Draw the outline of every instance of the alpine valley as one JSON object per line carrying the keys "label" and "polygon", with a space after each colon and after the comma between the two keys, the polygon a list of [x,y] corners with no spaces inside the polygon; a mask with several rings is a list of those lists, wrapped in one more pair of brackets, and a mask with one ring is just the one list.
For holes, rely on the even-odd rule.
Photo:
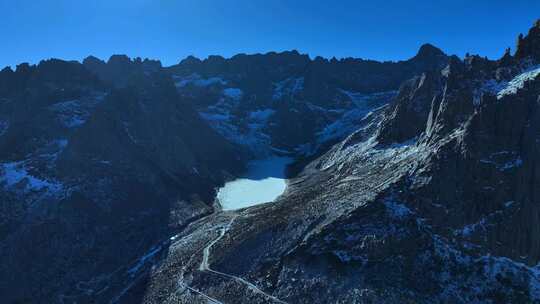
{"label": "alpine valley", "polygon": [[[200,59],[190,56],[176,65],[165,67],[158,61],[115,55],[106,61],[91,56],[81,62],[52,59],[0,71],[0,302],[8,303],[540,303],[540,32],[540,20],[524,35],[520,35],[514,53],[509,50],[496,61],[478,55],[450,56],[429,43],[422,46],[415,57],[394,63],[351,58],[339,59],[312,58],[296,51]],[[241,208],[223,208],[218,198],[225,184],[246,176],[255,162],[278,159],[285,168],[286,188],[274,201]],[[281,175],[256,172],[254,180],[283,180]]]}

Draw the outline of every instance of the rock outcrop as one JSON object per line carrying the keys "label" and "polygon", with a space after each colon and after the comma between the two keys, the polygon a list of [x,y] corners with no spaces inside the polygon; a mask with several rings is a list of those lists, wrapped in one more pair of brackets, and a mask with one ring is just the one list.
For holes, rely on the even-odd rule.
{"label": "rock outcrop", "polygon": [[529,31],[527,36],[525,38],[521,34],[518,38],[516,54],[515,53],[516,58],[521,59],[529,57],[536,60],[540,60],[540,53],[539,49],[540,43],[540,20],[537,20],[534,25]]}

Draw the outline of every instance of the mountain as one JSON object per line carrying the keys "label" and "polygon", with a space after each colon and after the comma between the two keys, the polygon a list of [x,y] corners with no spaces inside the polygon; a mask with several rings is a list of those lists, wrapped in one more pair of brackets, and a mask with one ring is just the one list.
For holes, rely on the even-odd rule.
{"label": "mountain", "polygon": [[393,96],[398,83],[419,71],[418,63],[430,68],[446,64],[447,56],[432,49],[408,61],[393,63],[383,63],[353,59],[340,60],[312,59],[295,51],[260,55],[237,55],[230,59],[213,56],[203,61],[190,57],[171,67],[163,67],[159,61],[114,55],[106,61],[90,56],[81,63],[54,59],[43,61],[36,65],[20,64],[15,71],[7,68],[0,72],[0,220],[0,253],[4,258],[0,270],[0,291],[6,302],[83,302],[98,298],[101,303],[114,298],[134,276],[139,257],[162,246],[163,241],[193,222],[216,212],[215,189],[226,181],[241,174],[248,160],[274,153],[293,155],[307,159],[328,149],[331,143],[353,132],[357,126],[372,122],[371,110],[380,112]]}
{"label": "mountain", "polygon": [[251,55],[240,54],[228,59],[218,56],[212,56],[202,61],[191,56],[179,64],[166,69],[173,79],[181,95],[191,100],[195,107],[214,129],[232,142],[244,147],[253,154],[260,155],[276,149],[295,154],[300,153],[311,155],[353,132],[369,112],[386,105],[395,94],[401,82],[425,71],[440,69],[446,65],[448,58],[443,52],[431,45],[423,45],[415,57],[405,61],[384,63],[368,60],[348,58],[340,60],[317,57],[313,60],[297,51]]}
{"label": "mountain", "polygon": [[[159,61],[116,55],[105,61],[90,56],[81,63],[51,59],[34,66],[26,64],[0,71],[0,254],[0,293],[6,303],[429,303],[517,303],[540,302],[540,242],[538,226],[540,111],[540,21],[524,36],[519,37],[516,52],[492,61],[476,55],[461,58],[447,55],[429,43],[422,46],[414,58],[397,62],[379,62],[370,60],[310,58],[295,51],[250,55],[240,54],[228,59],[213,55],[204,60],[190,56],[175,66],[163,67]],[[249,160],[275,154],[294,157],[287,189],[275,202],[224,213],[215,200],[216,188],[241,175]]]}
{"label": "mountain", "polygon": [[[142,254],[158,240],[199,217],[212,212],[215,187],[242,171],[244,165],[237,149],[212,130],[178,94],[171,80],[165,75],[134,72],[124,88],[118,88],[104,82],[79,63],[48,59],[36,66],[20,65],[16,71],[4,70],[0,75],[3,85],[0,107],[0,153],[1,157],[0,174],[1,191],[0,250],[3,261],[0,266],[0,295],[9,303],[16,298],[26,303],[31,300],[57,301],[83,280],[114,270]],[[137,62],[126,61],[127,65],[137,66]]]}
{"label": "mountain", "polygon": [[210,302],[237,303],[531,303],[540,301],[538,209],[540,143],[540,43],[540,23],[536,23],[527,36],[519,39],[517,52],[494,62],[478,56],[451,57],[443,70],[423,72],[402,84],[396,97],[384,111],[376,127],[357,130],[306,166],[301,173],[290,181],[287,191],[277,202],[205,218],[175,237],[153,270],[149,270],[143,293],[139,284],[132,289],[132,296],[140,291],[143,303]]}

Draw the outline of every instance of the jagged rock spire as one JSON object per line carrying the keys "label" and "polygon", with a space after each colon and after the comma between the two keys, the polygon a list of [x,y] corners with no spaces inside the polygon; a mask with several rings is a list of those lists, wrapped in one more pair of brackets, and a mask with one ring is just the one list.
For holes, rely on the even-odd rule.
{"label": "jagged rock spire", "polygon": [[428,43],[425,43],[420,47],[418,52],[416,56],[414,57],[424,58],[428,57],[441,56],[445,56],[445,53],[441,50],[433,45]]}
{"label": "jagged rock spire", "polygon": [[540,19],[534,23],[533,27],[529,30],[528,35],[524,37],[522,33],[519,35],[517,43],[516,58],[521,58],[532,57],[533,59],[540,60]]}

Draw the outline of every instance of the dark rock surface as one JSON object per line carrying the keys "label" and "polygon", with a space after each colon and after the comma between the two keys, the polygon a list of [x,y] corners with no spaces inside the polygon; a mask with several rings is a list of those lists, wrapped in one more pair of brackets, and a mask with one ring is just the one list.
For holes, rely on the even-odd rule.
{"label": "dark rock surface", "polygon": [[9,83],[3,91],[0,106],[2,129],[0,140],[1,167],[0,216],[0,254],[3,258],[0,267],[2,301],[9,303],[15,300],[53,302],[64,300],[68,302],[77,301],[79,296],[105,288],[114,277],[113,273],[135,261],[158,241],[189,222],[213,210],[214,188],[230,176],[240,173],[244,164],[234,147],[211,129],[177,93],[172,81],[164,75],[133,74],[124,88],[110,87],[79,63],[51,60],[35,66],[20,65],[15,72],[6,70],[1,73]]}
{"label": "dark rock surface", "polygon": [[296,153],[313,154],[342,139],[355,130],[367,113],[388,103],[395,95],[402,82],[423,72],[439,70],[447,64],[449,57],[432,45],[427,44],[422,46],[416,56],[406,61],[386,62],[349,58],[338,60],[318,57],[312,60],[307,56],[296,51],[250,55],[241,54],[228,59],[214,55],[204,60],[191,57],[174,66],[166,69],[172,76],[181,95],[192,100],[194,105],[220,134],[257,154],[264,153],[265,146]]}
{"label": "dark rock surface", "polygon": [[516,57],[520,59],[529,57],[536,60],[540,60],[540,53],[539,49],[540,43],[540,21],[539,19],[529,31],[527,36],[520,35],[518,38]]}
{"label": "dark rock surface", "polygon": [[[530,303],[540,302],[540,233],[539,229],[540,153],[540,32],[537,22],[525,37],[520,37],[515,55],[507,52],[496,62],[479,56],[449,57],[430,44],[423,45],[416,56],[406,61],[382,63],[368,60],[310,58],[295,51],[260,55],[211,56],[203,61],[190,56],[174,67],[163,68],[159,62],[113,55],[107,62],[89,56],[83,64],[54,60],[0,71],[0,241],[0,292],[6,302],[111,303]],[[277,152],[297,157],[296,172],[284,194],[275,202],[234,211],[214,210],[214,188],[240,172],[247,157]]]}

